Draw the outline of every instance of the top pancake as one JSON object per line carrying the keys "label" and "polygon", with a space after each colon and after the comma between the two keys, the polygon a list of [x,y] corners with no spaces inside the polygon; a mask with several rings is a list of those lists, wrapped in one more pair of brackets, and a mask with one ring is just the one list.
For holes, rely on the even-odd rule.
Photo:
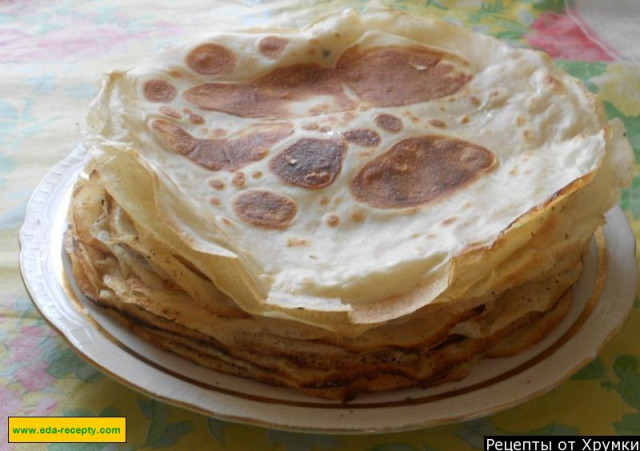
{"label": "top pancake", "polygon": [[[88,140],[97,158],[126,158],[115,178],[145,172],[138,184],[151,183],[153,194],[141,208],[166,227],[165,238],[180,255],[200,254],[215,285],[248,313],[286,317],[329,328],[336,324],[377,324],[409,314],[430,303],[454,300],[488,273],[477,266],[461,279],[455,275],[480,254],[490,267],[527,244],[556,204],[589,184],[602,164],[612,134],[607,132],[601,104],[576,80],[559,70],[548,57],[537,52],[513,49],[493,39],[439,21],[383,11],[361,15],[351,11],[319,21],[305,30],[261,30],[214,34],[191,44],[164,50],[129,71],[109,73],[89,119],[92,133]],[[136,188],[121,194],[136,204]],[[616,193],[620,183],[614,180],[605,189]]]}

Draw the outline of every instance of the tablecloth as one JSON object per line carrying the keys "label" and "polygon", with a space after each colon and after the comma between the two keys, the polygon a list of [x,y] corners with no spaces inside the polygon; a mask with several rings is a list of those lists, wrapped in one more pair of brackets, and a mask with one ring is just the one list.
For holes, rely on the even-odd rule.
{"label": "tablecloth", "polygon": [[[372,1],[252,0],[228,2],[161,0],[57,0],[4,0],[0,7],[0,419],[13,415],[120,415],[128,417],[127,443],[122,448],[247,449],[453,450],[482,447],[484,434],[640,434],[640,305],[637,301],[625,325],[593,362],[548,394],[492,416],[456,424],[410,432],[366,436],[289,433],[221,421],[153,400],[114,381],[81,359],[40,317],[25,292],[18,269],[19,250],[17,237],[29,195],[45,172],[72,150],[80,136],[79,129],[103,71],[128,67],[153,51],[211,30],[264,25],[303,26],[319,15],[349,7],[363,10],[380,4]],[[628,1],[496,0],[388,0],[383,5],[421,15],[433,15],[496,37],[516,47],[530,47],[546,51],[569,73],[583,80],[591,91],[601,94],[608,116],[622,118],[636,154],[640,158],[640,72],[638,63],[640,2]],[[634,178],[632,187],[623,192],[621,203],[637,236],[640,236],[640,177]],[[77,449],[115,449],[115,444],[77,445]],[[7,443],[6,421],[0,423],[0,449]],[[69,449],[68,444],[49,444],[48,450]]]}

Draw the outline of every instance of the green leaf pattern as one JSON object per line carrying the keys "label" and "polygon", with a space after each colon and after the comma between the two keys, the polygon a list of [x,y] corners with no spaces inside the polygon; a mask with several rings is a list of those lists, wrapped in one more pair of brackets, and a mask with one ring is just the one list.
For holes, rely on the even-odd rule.
{"label": "green leaf pattern", "polygon": [[147,431],[146,439],[143,446],[158,448],[167,448],[177,443],[183,435],[187,434],[193,427],[189,422],[169,422],[170,413],[167,405],[155,400],[150,400],[139,404],[139,405],[145,416],[150,415],[150,422]]}

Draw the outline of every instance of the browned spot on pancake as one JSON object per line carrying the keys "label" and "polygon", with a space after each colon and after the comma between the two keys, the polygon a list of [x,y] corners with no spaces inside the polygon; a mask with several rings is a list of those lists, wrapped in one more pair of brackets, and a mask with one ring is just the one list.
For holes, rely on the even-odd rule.
{"label": "browned spot on pancake", "polygon": [[305,101],[318,96],[328,96],[333,98],[333,102],[327,107],[331,111],[341,111],[355,107],[355,103],[343,91],[341,82],[336,71],[331,68],[324,68],[316,64],[298,64],[277,69],[251,82],[245,83],[207,83],[191,88],[184,93],[185,100],[205,110],[212,110],[224,112],[242,117],[286,117],[299,116],[300,112],[292,111],[290,107],[292,103]]}
{"label": "browned spot on pancake", "polygon": [[462,88],[472,76],[455,70],[454,66],[444,61],[449,60],[461,60],[454,55],[416,46],[412,47],[380,47],[363,50],[357,45],[346,50],[339,58],[336,65],[345,82],[357,95],[361,99],[376,107],[407,105],[432,100],[453,94]]}
{"label": "browned spot on pancake", "polygon": [[225,188],[225,184],[222,180],[216,179],[210,179],[208,182],[211,187],[217,190],[222,190]]}
{"label": "browned spot on pancake", "polygon": [[273,58],[281,54],[284,49],[289,41],[287,39],[275,36],[268,36],[263,38],[259,41],[258,46],[260,53],[270,58]]}
{"label": "browned spot on pancake", "polygon": [[263,125],[259,124],[251,126],[242,131],[221,139],[198,139],[193,137],[175,123],[159,119],[153,122],[152,127],[171,148],[186,156],[194,162],[204,167],[215,171],[220,170],[235,171],[253,162],[261,160],[268,154],[270,147],[293,132],[293,126],[289,123],[276,123]]}
{"label": "browned spot on pancake", "polygon": [[442,223],[443,226],[448,226],[452,224],[457,221],[457,218],[455,217],[450,217],[450,218],[443,220]]}
{"label": "browned spot on pancake", "polygon": [[178,111],[171,107],[165,105],[165,106],[160,107],[159,111],[163,114],[170,117],[177,119],[181,119],[182,115]]}
{"label": "browned spot on pancake", "polygon": [[193,137],[179,126],[173,122],[161,119],[153,120],[152,127],[172,149],[182,154],[189,154],[196,147],[198,140]]}
{"label": "browned spot on pancake", "polygon": [[[369,104],[361,106],[398,106],[422,102],[447,96],[459,91],[472,76],[456,69],[454,65],[446,62],[455,60],[459,63],[465,63],[458,56],[422,47],[377,47],[362,51],[358,45],[343,52],[334,68],[321,66],[315,63],[304,63],[278,68],[252,81],[244,83],[206,83],[189,89],[184,94],[185,100],[203,109],[219,111],[243,117],[272,117],[277,118],[321,114],[356,109],[359,105],[347,95],[343,88],[344,83],[363,101]],[[192,69],[200,73],[213,74],[232,69],[235,59],[229,50],[214,44],[205,44],[195,49],[186,60]],[[309,109],[305,112],[292,106],[301,103]],[[321,104],[313,103],[310,99],[322,100]]]}
{"label": "browned spot on pancake", "polygon": [[267,154],[268,156],[269,150],[267,149],[258,149],[256,152],[256,156],[260,158],[258,159],[263,159]]}
{"label": "browned spot on pancake", "polygon": [[332,127],[328,126],[323,126],[318,128],[318,131],[322,133],[328,133],[332,131],[333,130]]}
{"label": "browned spot on pancake", "polygon": [[524,117],[520,116],[516,117],[516,118],[515,122],[517,126],[521,126],[525,125],[526,121]]}
{"label": "browned spot on pancake", "polygon": [[177,70],[172,70],[168,72],[169,75],[174,78],[181,78],[182,76],[181,72]]}
{"label": "browned spot on pancake", "polygon": [[343,114],[343,119],[348,122],[353,120],[353,119],[357,118],[357,114],[355,112],[351,111],[350,111]]}
{"label": "browned spot on pancake", "polygon": [[213,130],[212,130],[209,135],[212,138],[221,138],[227,135],[227,130],[221,128],[217,128]]}
{"label": "browned spot on pancake", "polygon": [[427,135],[403,140],[393,145],[390,149],[361,168],[351,182],[351,192],[357,200],[379,208],[407,208],[425,204],[453,193],[476,179],[495,165],[496,159],[492,153],[482,147],[462,140],[440,136]]}
{"label": "browned spot on pancake", "polygon": [[213,205],[217,206],[221,205],[221,201],[220,198],[214,196],[210,198],[210,203]]}
{"label": "browned spot on pancake", "polygon": [[327,225],[331,227],[335,227],[339,225],[340,221],[339,215],[335,214],[330,214],[326,216],[326,221]]}
{"label": "browned spot on pancake", "polygon": [[308,245],[308,241],[304,239],[296,238],[291,238],[287,240],[287,247],[299,247]]}
{"label": "browned spot on pancake", "polygon": [[261,190],[251,190],[240,193],[233,201],[233,208],[236,215],[244,221],[252,225],[265,228],[287,228],[296,215],[297,209],[295,202],[288,197],[271,191]]}
{"label": "browned spot on pancake", "polygon": [[530,113],[534,113],[537,112],[538,108],[540,105],[540,99],[536,97],[531,97],[531,98],[527,100],[525,106]]}
{"label": "browned spot on pancake", "polygon": [[325,103],[313,107],[309,110],[309,114],[315,116],[332,112],[333,108],[332,104]]}
{"label": "browned spot on pancake", "polygon": [[232,221],[227,218],[221,218],[220,221],[224,224],[228,226],[233,226],[235,225]]}
{"label": "browned spot on pancake", "polygon": [[316,123],[307,123],[309,124],[304,124],[302,127],[303,130],[314,131],[312,130],[317,130],[319,127],[320,126]]}
{"label": "browned spot on pancake", "polygon": [[367,129],[353,129],[347,131],[343,133],[344,138],[348,141],[364,147],[370,147],[377,146],[380,141],[380,136],[375,131]]}
{"label": "browned spot on pancake", "polygon": [[143,90],[144,95],[149,101],[157,103],[164,103],[169,102],[174,99],[177,93],[176,87],[166,81],[157,79],[153,79],[144,83]]}
{"label": "browned spot on pancake", "polygon": [[186,56],[186,65],[195,72],[205,75],[215,75],[230,72],[235,66],[236,59],[233,53],[228,49],[220,45],[214,44],[202,44],[194,49]]}
{"label": "browned spot on pancake", "polygon": [[236,171],[232,179],[232,184],[238,188],[243,188],[246,184],[246,178],[244,173],[240,171]]}
{"label": "browned spot on pancake", "polygon": [[474,106],[477,107],[481,104],[480,100],[476,97],[474,96],[470,96],[469,99],[470,103]]}
{"label": "browned spot on pancake", "polygon": [[383,113],[376,116],[374,120],[375,124],[380,128],[388,132],[395,133],[399,132],[403,126],[402,120],[399,118],[390,114]]}
{"label": "browned spot on pancake", "polygon": [[188,115],[190,122],[196,125],[203,124],[205,121],[203,117],[197,114],[193,113],[192,113]]}
{"label": "browned spot on pancake", "polygon": [[362,222],[364,219],[364,215],[361,210],[357,210],[353,212],[352,212],[351,216],[354,221],[357,222]]}
{"label": "browned spot on pancake", "polygon": [[464,115],[460,117],[459,122],[463,124],[469,123],[470,119],[468,115]]}
{"label": "browned spot on pancake", "polygon": [[252,173],[253,178],[257,179],[261,177],[263,175],[262,171],[258,170],[254,172],[253,171],[253,175]]}
{"label": "browned spot on pancake", "polygon": [[533,140],[533,132],[530,130],[524,130],[523,133],[523,138],[526,140],[524,141],[529,141]]}
{"label": "browned spot on pancake", "polygon": [[493,89],[495,90],[491,90],[489,94],[490,97],[493,98],[500,97],[498,96],[502,95],[502,91],[498,89]]}
{"label": "browned spot on pancake", "polygon": [[321,196],[320,199],[320,204],[324,206],[328,205],[330,201],[329,197],[327,196]]}
{"label": "browned spot on pancake", "polygon": [[441,128],[446,128],[447,126],[448,125],[444,122],[440,120],[436,119],[432,119],[428,122],[431,126]]}
{"label": "browned spot on pancake", "polygon": [[549,74],[545,77],[545,83],[551,85],[553,90],[560,90],[563,86],[561,81]]}
{"label": "browned spot on pancake", "polygon": [[293,185],[311,189],[323,188],[331,184],[340,172],[342,160],[346,151],[346,146],[341,140],[329,139],[302,138],[273,157],[269,163],[269,169],[286,182]]}

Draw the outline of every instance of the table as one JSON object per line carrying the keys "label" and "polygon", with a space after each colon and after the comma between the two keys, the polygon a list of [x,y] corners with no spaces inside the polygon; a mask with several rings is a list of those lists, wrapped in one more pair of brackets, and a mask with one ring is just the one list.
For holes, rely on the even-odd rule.
{"label": "table", "polygon": [[[161,0],[117,1],[81,0],[0,2],[0,418],[18,415],[120,415],[128,418],[128,442],[123,448],[248,449],[452,450],[482,447],[484,434],[640,434],[640,312],[638,301],[620,333],[607,345],[597,359],[553,391],[530,402],[489,417],[458,424],[410,432],[367,436],[343,436],[291,433],[219,421],[150,399],[112,380],[79,358],[36,312],[23,287],[18,267],[18,232],[29,195],[46,171],[73,149],[79,138],[87,106],[97,91],[101,73],[113,68],[126,68],[155,50],[217,28],[238,28],[263,25],[302,26],[319,15],[349,7],[365,9],[381,3],[372,1],[254,0],[221,2]],[[605,2],[594,0],[484,0],[388,0],[381,4],[421,15],[434,15],[496,37],[516,47],[532,47],[546,51],[568,72],[584,81],[590,90],[601,94],[608,116],[622,118],[638,159],[640,155],[640,62],[640,3],[632,0]],[[632,187],[623,193],[621,203],[636,234],[640,237],[640,177],[635,177]],[[5,422],[0,427],[0,443],[8,443]],[[48,449],[68,449],[66,444],[51,444]],[[106,445],[90,445],[91,449],[114,448]]]}

